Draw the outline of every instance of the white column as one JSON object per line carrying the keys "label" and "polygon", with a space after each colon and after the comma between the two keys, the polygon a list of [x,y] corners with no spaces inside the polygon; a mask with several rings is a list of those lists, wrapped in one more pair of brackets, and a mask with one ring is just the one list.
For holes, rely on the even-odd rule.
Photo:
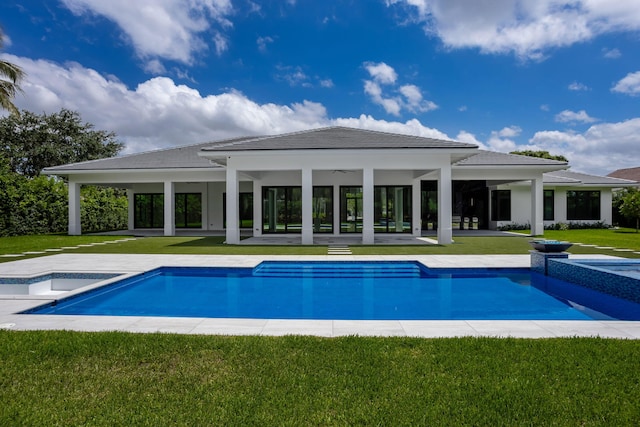
{"label": "white column", "polygon": [[611,208],[613,201],[612,193],[611,189],[600,189],[600,205],[601,207],[600,220],[606,224],[613,225],[612,212]]}
{"label": "white column", "polygon": [[333,234],[336,235],[340,234],[341,229],[340,208],[341,199],[340,198],[340,185],[334,185],[333,188]]}
{"label": "white column", "polygon": [[531,180],[531,235],[535,236],[544,235],[543,209],[543,184],[542,175],[538,178]]}
{"label": "white column", "polygon": [[363,171],[363,186],[362,188],[363,194],[362,200],[363,206],[362,244],[374,244],[374,170],[371,168],[365,168]]}
{"label": "white column", "polygon": [[209,188],[208,182],[204,182],[202,186],[201,201],[201,212],[202,230],[209,230],[209,216],[208,214],[209,210],[208,206]]}
{"label": "white column", "polygon": [[81,235],[80,201],[80,191],[81,187],[80,183],[69,181],[68,186],[68,235]]}
{"label": "white column", "polygon": [[394,212],[395,216],[394,220],[395,226],[395,232],[400,233],[403,231],[403,218],[404,204],[403,193],[402,188],[396,187],[394,197]]}
{"label": "white column", "polygon": [[134,230],[135,226],[135,194],[132,188],[126,190],[128,202],[128,230]]}
{"label": "white column", "polygon": [[307,245],[313,245],[313,208],[312,204],[313,198],[312,169],[306,168],[301,170],[302,174],[301,180],[302,182],[302,244]]}
{"label": "white column", "polygon": [[262,214],[262,182],[256,178],[253,182],[253,236],[258,237],[262,236],[262,225],[263,221]]}
{"label": "white column", "polygon": [[421,179],[414,179],[412,185],[412,235],[416,237],[420,237],[422,232],[421,215]]}
{"label": "white column", "polygon": [[557,188],[554,191],[554,222],[557,223],[563,222],[567,222],[567,194],[566,190]]}
{"label": "white column", "polygon": [[226,244],[239,244],[240,240],[240,233],[238,221],[239,217],[239,190],[238,173],[235,168],[227,166],[226,173]]}
{"label": "white column", "polygon": [[165,181],[164,184],[164,236],[175,236],[175,196],[174,189],[175,187],[173,181]]}
{"label": "white column", "polygon": [[439,169],[438,175],[438,222],[437,239],[439,244],[450,244],[453,242],[452,235],[452,189],[451,170],[450,163]]}

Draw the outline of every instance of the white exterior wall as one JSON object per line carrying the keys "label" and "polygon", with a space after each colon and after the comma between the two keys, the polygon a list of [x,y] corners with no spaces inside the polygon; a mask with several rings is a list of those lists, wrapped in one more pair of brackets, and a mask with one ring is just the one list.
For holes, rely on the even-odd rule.
{"label": "white exterior wall", "polygon": [[[571,222],[580,223],[592,223],[600,221],[608,224],[612,224],[612,190],[609,188],[585,187],[561,187],[545,186],[544,190],[554,190],[554,221],[547,220],[543,222],[546,227],[557,223],[567,223]],[[495,228],[507,225],[513,225],[530,224],[531,212],[531,191],[529,186],[520,184],[493,186],[491,190],[497,189],[502,190],[511,190],[511,221],[490,221],[491,228]],[[601,211],[599,220],[567,220],[567,192],[572,190],[577,191],[600,191],[600,205]]]}

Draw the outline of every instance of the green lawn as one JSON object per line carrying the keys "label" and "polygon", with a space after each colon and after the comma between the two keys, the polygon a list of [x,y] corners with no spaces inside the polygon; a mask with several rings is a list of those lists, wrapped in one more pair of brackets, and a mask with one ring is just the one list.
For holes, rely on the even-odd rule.
{"label": "green lawn", "polygon": [[[450,338],[446,339],[381,338],[254,337],[196,336],[164,334],[90,333],[62,331],[0,331],[0,425],[14,426],[121,425],[443,425],[636,425],[640,424],[640,341],[590,338],[544,339]],[[65,251],[69,253],[282,254],[326,254],[325,246],[223,246],[223,238],[183,238],[159,237]],[[459,237],[449,246],[350,246],[355,254],[527,254],[530,237]],[[639,235],[625,230],[572,230],[544,233],[547,238],[640,250]],[[53,236],[0,238],[0,253],[40,250],[122,238],[117,236]],[[629,256],[635,255],[573,246],[573,253],[602,253]]]}
{"label": "green lawn", "polygon": [[[228,245],[223,244],[224,237],[147,237],[128,242],[68,250],[64,252],[83,253],[136,253],[159,254],[235,254],[239,255],[266,254],[324,255],[328,252],[326,246]],[[455,242],[450,245],[350,245],[354,255],[394,255],[405,254],[409,255],[432,254],[527,254],[530,249],[529,242],[532,238],[523,234],[522,236],[504,237],[455,237]],[[545,238],[563,240],[640,251],[640,234],[628,229],[614,230],[599,230],[588,230],[545,231]],[[18,253],[28,251],[41,251],[45,249],[119,239],[124,236],[79,236],[49,235],[42,236],[6,237],[0,238],[0,254]],[[599,253],[635,258],[640,256],[637,254],[573,246],[568,252],[575,253]],[[10,258],[2,258],[0,263],[15,260]]]}
{"label": "green lawn", "polygon": [[332,425],[484,425],[559,425],[628,426],[640,424],[640,341],[578,338],[570,339],[503,339],[481,338],[438,339],[389,338],[243,337],[198,336],[150,334],[0,331],[0,425],[14,426],[211,425],[303,426]]}

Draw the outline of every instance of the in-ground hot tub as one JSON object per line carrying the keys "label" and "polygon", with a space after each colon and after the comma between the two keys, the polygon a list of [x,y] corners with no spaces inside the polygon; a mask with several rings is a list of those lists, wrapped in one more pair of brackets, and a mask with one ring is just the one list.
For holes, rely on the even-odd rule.
{"label": "in-ground hot tub", "polygon": [[580,260],[558,259],[548,259],[548,275],[566,281],[584,286],[602,292],[635,302],[640,304],[640,260],[630,259],[598,259]]}

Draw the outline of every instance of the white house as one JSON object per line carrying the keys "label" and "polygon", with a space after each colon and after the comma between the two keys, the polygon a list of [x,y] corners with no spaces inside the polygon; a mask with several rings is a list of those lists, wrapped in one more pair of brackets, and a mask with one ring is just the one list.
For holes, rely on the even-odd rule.
{"label": "white house", "polygon": [[129,201],[129,229],[162,228],[167,236],[174,235],[176,228],[193,228],[203,230],[225,230],[227,244],[240,242],[240,229],[251,229],[254,236],[270,234],[298,234],[303,244],[312,244],[315,236],[358,234],[366,245],[372,243],[376,233],[405,233],[419,237],[424,230],[435,229],[440,244],[452,243],[452,229],[463,228],[493,229],[508,224],[530,224],[533,235],[542,235],[546,222],[589,221],[611,223],[611,189],[637,184],[632,181],[569,172],[565,162],[479,150],[474,144],[340,127],[331,127],[281,135],[238,138],[47,168],[43,173],[64,177],[69,183],[69,234],[80,234],[80,188],[83,183],[127,188]]}

